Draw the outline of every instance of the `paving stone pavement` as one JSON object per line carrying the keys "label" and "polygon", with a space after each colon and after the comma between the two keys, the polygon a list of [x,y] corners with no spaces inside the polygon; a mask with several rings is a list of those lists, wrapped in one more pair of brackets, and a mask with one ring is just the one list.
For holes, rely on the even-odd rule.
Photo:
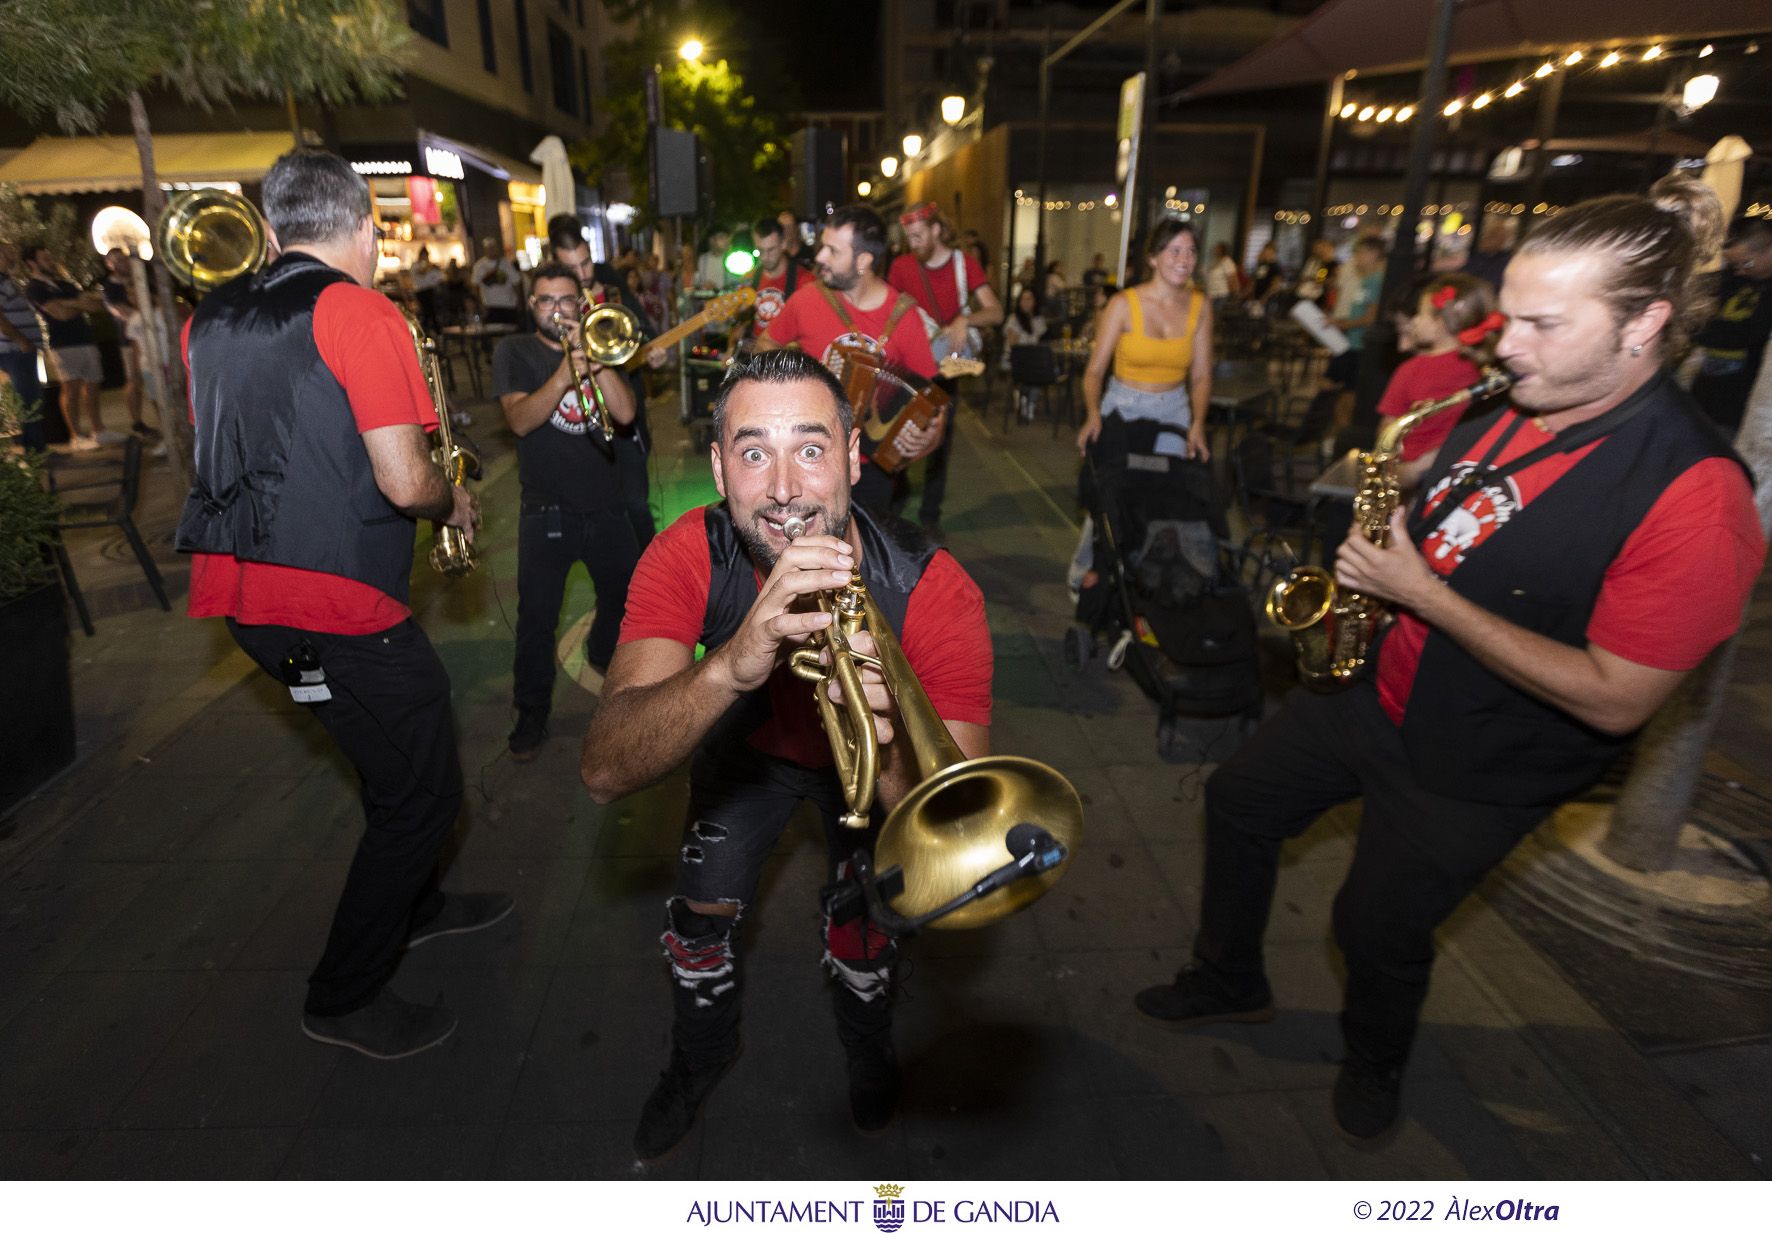
{"label": "paving stone pavement", "polygon": [[[1188,726],[1189,763],[1158,758],[1153,707],[1123,675],[1067,669],[1062,658],[1075,459],[1064,434],[967,415],[961,422],[945,521],[954,551],[985,587],[997,657],[995,748],[1047,760],[1073,779],[1087,804],[1086,837],[1065,880],[1034,908],[982,931],[935,932],[913,943],[896,1036],[909,1081],[900,1118],[873,1138],[853,1130],[818,955],[819,839],[802,814],[775,853],[747,930],[746,1051],[677,1155],[646,1171],[629,1148],[637,1111],[667,1051],[669,991],[657,939],[684,807],[681,775],[606,808],[589,801],[576,778],[578,744],[596,700],[562,675],[550,743],[524,767],[504,755],[515,595],[515,459],[492,404],[472,405],[488,468],[481,570],[451,582],[418,568],[414,607],[451,672],[469,793],[446,887],[509,889],[519,911],[495,929],[413,951],[393,983],[407,998],[446,1000],[462,1021],[445,1047],[388,1065],[307,1041],[296,1029],[305,984],[361,824],[352,775],[313,722],[239,655],[220,627],[154,608],[133,564],[99,533],[72,544],[99,633],[72,637],[82,749],[77,765],[0,822],[0,1152],[15,1177],[1162,1178],[1410,1178],[1765,1177],[1772,1047],[1766,1038],[1662,1059],[1642,1055],[1479,895],[1448,924],[1398,1136],[1380,1150],[1354,1150],[1335,1136],[1327,1105],[1338,1053],[1339,967],[1327,911],[1349,855],[1358,814],[1338,810],[1287,850],[1268,944],[1281,1015],[1271,1024],[1172,1034],[1133,1013],[1131,993],[1168,976],[1185,957],[1199,900],[1203,776],[1238,740],[1228,721]],[[664,520],[711,496],[704,455],[691,449],[668,403],[656,406],[655,492]],[[1743,652],[1741,693],[1718,745],[1738,767],[1769,774],[1762,674],[1772,640],[1754,638]],[[171,472],[151,472],[141,523],[176,590],[186,578],[169,541],[179,495]],[[574,576],[562,629],[594,602],[583,573]]]}

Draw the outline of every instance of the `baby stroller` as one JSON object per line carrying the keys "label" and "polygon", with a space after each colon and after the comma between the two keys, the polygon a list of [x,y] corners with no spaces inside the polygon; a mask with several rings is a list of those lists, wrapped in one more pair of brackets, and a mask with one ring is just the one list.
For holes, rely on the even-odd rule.
{"label": "baby stroller", "polygon": [[1065,660],[1076,671],[1104,650],[1109,669],[1125,668],[1159,708],[1158,747],[1165,756],[1179,754],[1181,716],[1241,716],[1246,730],[1260,720],[1263,704],[1256,625],[1250,597],[1228,536],[1224,505],[1207,464],[1153,453],[1158,427],[1110,414],[1084,463],[1079,496],[1093,523],[1093,566],[1079,589],[1075,620],[1065,636]]}

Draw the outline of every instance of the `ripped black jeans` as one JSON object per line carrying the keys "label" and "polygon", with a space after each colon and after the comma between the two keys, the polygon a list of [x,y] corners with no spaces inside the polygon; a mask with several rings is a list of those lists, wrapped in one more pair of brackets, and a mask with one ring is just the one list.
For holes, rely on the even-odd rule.
{"label": "ripped black jeans", "polygon": [[[720,754],[700,749],[692,761],[690,800],[678,862],[675,892],[667,907],[663,949],[672,971],[674,1002],[673,1045],[694,1066],[720,1063],[737,1053],[742,980],[739,944],[745,910],[753,902],[764,865],[801,800],[813,802],[823,823],[832,874],[860,848],[872,849],[875,832],[843,829],[837,818],[847,808],[833,768],[810,769],[762,754],[741,742],[729,742]],[[897,952],[890,938],[858,921],[834,927],[824,922],[824,964],[833,977],[833,1001],[839,1036],[846,1048],[857,1049],[890,1034],[891,975]],[[688,902],[737,906],[733,917],[700,914]]]}

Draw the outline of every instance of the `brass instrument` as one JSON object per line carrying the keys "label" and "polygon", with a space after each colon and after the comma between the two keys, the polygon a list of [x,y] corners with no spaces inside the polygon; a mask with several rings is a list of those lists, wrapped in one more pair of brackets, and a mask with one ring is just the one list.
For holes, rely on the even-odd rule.
{"label": "brass instrument", "polygon": [[[1299,565],[1272,586],[1264,606],[1269,619],[1292,634],[1300,678],[1316,688],[1348,685],[1363,667],[1372,642],[1390,616],[1384,602],[1338,585],[1329,569]],[[1359,532],[1381,548],[1389,545],[1390,519],[1400,500],[1399,463],[1403,439],[1423,421],[1441,412],[1504,391],[1514,378],[1502,368],[1487,368],[1478,383],[1442,398],[1416,404],[1406,415],[1384,423],[1373,449],[1358,456],[1359,482],[1354,500],[1354,513]]]}
{"label": "brass instrument", "polygon": [[177,279],[205,293],[237,277],[257,270],[266,260],[269,244],[269,230],[258,210],[245,197],[214,187],[183,191],[171,197],[159,219],[153,245]]}
{"label": "brass instrument", "polygon": [[[473,453],[455,442],[435,343],[409,311],[401,311],[416,350],[438,424],[432,458],[452,486],[464,484],[469,474],[478,471],[479,461]],[[429,557],[432,568],[447,576],[465,575],[476,567],[476,556],[465,530],[438,522]]]}
{"label": "brass instrument", "polygon": [[[592,318],[610,309],[632,323],[636,340],[640,330],[633,313],[622,306],[601,305],[582,321],[576,322],[557,310],[552,316],[553,325],[560,333],[570,373],[578,393],[581,410],[589,415],[606,445],[615,441],[614,424],[604,396],[594,378],[580,369],[575,358],[569,332],[578,333],[582,339],[587,356],[605,366],[622,364],[638,350],[638,342],[617,360],[604,360],[591,348]],[[612,314],[607,314],[595,328],[600,332],[600,340],[622,329],[620,323],[611,323]],[[617,350],[605,344],[604,354],[617,354]]]}
{"label": "brass instrument", "polygon": [[[911,918],[951,903],[1003,864],[1009,832],[1019,824],[1039,825],[1069,853],[1074,851],[1082,830],[1082,804],[1074,787],[1056,770],[1032,759],[998,754],[968,760],[930,703],[890,627],[857,572],[845,587],[816,596],[821,609],[833,615],[833,623],[790,657],[792,672],[811,683],[849,807],[840,822],[848,828],[866,828],[880,773],[879,744],[861,678],[863,666],[879,670],[898,708],[898,739],[909,744],[917,778],[915,786],[885,819],[874,854],[880,867],[901,867],[905,888],[891,899],[893,911]],[[930,923],[943,929],[983,926],[1030,904],[1056,883],[1067,863],[1014,881]],[[877,651],[870,658],[854,650],[852,638],[864,629],[872,636]],[[804,522],[790,518],[784,528],[790,540],[804,532]],[[841,707],[828,697],[833,680],[843,686]]]}

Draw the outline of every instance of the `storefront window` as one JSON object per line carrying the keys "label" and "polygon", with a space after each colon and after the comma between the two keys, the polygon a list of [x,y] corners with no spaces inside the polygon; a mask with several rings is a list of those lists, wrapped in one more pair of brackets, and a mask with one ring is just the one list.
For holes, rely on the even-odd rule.
{"label": "storefront window", "polygon": [[513,180],[508,183],[508,196],[511,207],[512,231],[519,262],[526,270],[541,262],[546,241],[546,199],[544,186],[537,183]]}

